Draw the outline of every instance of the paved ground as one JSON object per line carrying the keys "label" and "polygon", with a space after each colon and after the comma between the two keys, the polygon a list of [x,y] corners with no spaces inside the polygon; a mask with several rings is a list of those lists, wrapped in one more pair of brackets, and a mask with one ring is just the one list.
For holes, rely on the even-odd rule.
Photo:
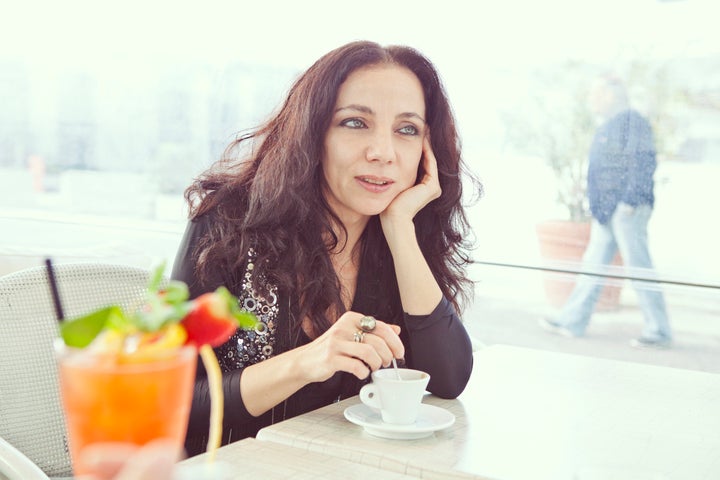
{"label": "paved ground", "polygon": [[477,286],[475,302],[464,317],[468,329],[476,340],[485,344],[502,343],[564,352],[710,372],[720,373],[720,291],[711,289],[665,288],[665,295],[675,337],[673,348],[666,350],[640,350],[629,346],[629,340],[639,334],[642,323],[642,314],[636,303],[630,283],[624,287],[618,311],[595,313],[585,338],[572,339],[556,336],[541,329],[537,323],[538,319],[555,311],[545,300],[540,277],[536,274],[492,268],[478,268],[473,275],[481,281]]}

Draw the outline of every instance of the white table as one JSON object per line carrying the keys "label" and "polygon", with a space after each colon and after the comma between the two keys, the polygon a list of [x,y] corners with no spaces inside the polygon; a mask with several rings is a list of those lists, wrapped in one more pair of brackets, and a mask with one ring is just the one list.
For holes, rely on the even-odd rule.
{"label": "white table", "polygon": [[415,440],[391,440],[372,437],[343,417],[344,409],[358,402],[358,398],[352,398],[263,429],[258,434],[257,441],[283,444],[303,451],[320,453],[388,472],[426,478],[487,478],[504,480],[639,479],[671,480],[680,479],[707,480],[720,478],[720,375],[499,345],[476,352],[473,375],[466,391],[456,401],[427,396],[424,402],[451,410],[458,418],[454,425],[427,438]]}
{"label": "white table", "polygon": [[[361,480],[372,479],[409,480],[413,477],[371,466],[357,464],[333,455],[299,449],[280,443],[259,441],[253,438],[248,438],[225,446],[218,450],[215,461],[225,464],[233,474],[228,478],[275,480],[285,479],[302,480]],[[206,462],[206,453],[183,461],[181,466],[194,466]],[[195,477],[191,480],[201,480]]]}

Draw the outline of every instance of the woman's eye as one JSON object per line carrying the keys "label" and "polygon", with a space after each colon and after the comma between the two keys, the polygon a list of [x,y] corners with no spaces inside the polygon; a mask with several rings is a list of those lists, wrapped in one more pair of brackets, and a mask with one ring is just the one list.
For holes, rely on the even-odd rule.
{"label": "woman's eye", "polygon": [[398,130],[401,134],[408,135],[418,135],[419,131],[418,128],[412,125],[406,125]]}
{"label": "woman's eye", "polygon": [[344,126],[355,129],[365,128],[366,127],[365,123],[361,120],[356,118],[351,118],[345,120],[341,122],[341,125]]}

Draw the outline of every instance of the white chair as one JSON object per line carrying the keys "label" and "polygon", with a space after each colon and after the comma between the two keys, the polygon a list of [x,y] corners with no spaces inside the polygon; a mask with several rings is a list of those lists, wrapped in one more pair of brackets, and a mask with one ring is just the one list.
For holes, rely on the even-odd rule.
{"label": "white chair", "polygon": [[11,445],[0,437],[0,480],[50,480],[48,476],[36,465]]}
{"label": "white chair", "polygon": [[[0,438],[16,450],[0,447],[0,479],[4,473],[9,478],[26,480],[33,477],[18,475],[16,471],[28,471],[20,459],[23,455],[50,477],[72,476],[63,413],[59,394],[58,375],[52,342],[58,335],[58,324],[45,266],[27,269],[0,277]],[[127,309],[134,307],[143,299],[149,276],[149,271],[129,266],[92,263],[55,265],[54,269],[62,305],[66,319],[112,304],[117,304]]]}

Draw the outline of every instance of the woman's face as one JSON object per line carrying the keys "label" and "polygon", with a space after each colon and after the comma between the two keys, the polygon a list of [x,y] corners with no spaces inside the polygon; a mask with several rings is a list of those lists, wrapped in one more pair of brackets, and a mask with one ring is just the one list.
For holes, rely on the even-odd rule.
{"label": "woman's face", "polygon": [[329,127],[325,135],[322,168],[326,184],[324,194],[330,206],[346,225],[350,222],[381,213],[398,194],[414,185],[422,152],[423,139],[426,131],[425,120],[425,104],[421,83],[410,70],[400,66],[383,64],[361,68],[352,72],[340,87]]}

